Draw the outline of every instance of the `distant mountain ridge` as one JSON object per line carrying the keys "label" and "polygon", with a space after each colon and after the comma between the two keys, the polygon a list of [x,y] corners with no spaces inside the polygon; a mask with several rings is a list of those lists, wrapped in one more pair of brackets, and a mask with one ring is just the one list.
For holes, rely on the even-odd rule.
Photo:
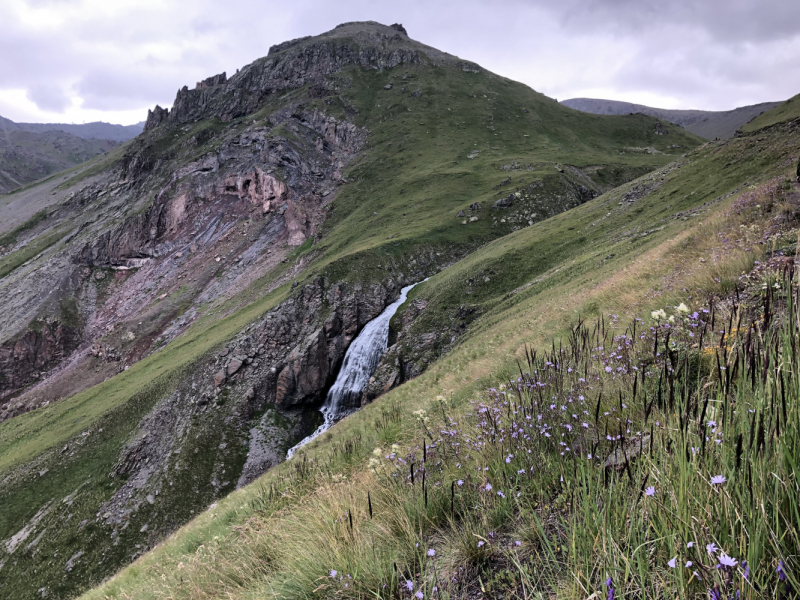
{"label": "distant mountain ridge", "polygon": [[24,131],[34,133],[42,133],[48,131],[61,131],[83,139],[111,140],[117,142],[125,142],[139,135],[143,130],[144,122],[131,125],[121,125],[102,122],[94,122],[82,124],[50,123],[17,123],[0,115],[0,130]]}
{"label": "distant mountain ridge", "polygon": [[143,123],[127,126],[97,122],[77,125],[62,124],[17,123],[0,116],[0,194],[9,192],[29,183],[89,160],[138,135],[143,130]]}
{"label": "distant mountain ridge", "polygon": [[594,114],[617,115],[639,113],[660,118],[678,125],[697,135],[709,139],[733,137],[738,129],[762,113],[782,104],[782,102],[768,102],[745,106],[727,111],[677,110],[656,108],[627,102],[601,99],[581,98],[574,98],[562,101],[561,104],[580,111]]}

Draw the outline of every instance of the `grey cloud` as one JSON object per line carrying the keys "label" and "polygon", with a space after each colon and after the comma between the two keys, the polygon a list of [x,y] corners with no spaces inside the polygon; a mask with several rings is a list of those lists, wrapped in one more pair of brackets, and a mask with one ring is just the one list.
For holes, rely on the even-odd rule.
{"label": "grey cloud", "polygon": [[[796,58],[800,53],[800,2],[784,0],[499,0],[407,0],[403,2],[294,0],[288,5],[282,0],[197,0],[191,3],[166,0],[162,4],[127,7],[124,13],[85,11],[77,0],[28,0],[28,5],[68,13],[68,25],[58,32],[29,28],[7,3],[0,3],[0,22],[4,23],[0,44],[0,89],[25,89],[39,107],[62,111],[71,102],[66,89],[87,108],[104,111],[141,110],[171,101],[177,89],[223,70],[230,72],[266,54],[270,45],[297,37],[321,33],[346,20],[371,20],[404,23],[412,38],[521,80],[537,90],[563,98],[582,94],[582,90],[603,89],[620,100],[639,93],[699,108],[728,108],[750,102],[779,99],[800,91],[793,88],[800,79]],[[597,58],[609,56],[607,64]]]}
{"label": "grey cloud", "polygon": [[37,83],[27,88],[26,93],[27,97],[39,108],[46,111],[61,113],[72,103],[70,99],[63,89],[56,86],[49,85],[46,83]]}

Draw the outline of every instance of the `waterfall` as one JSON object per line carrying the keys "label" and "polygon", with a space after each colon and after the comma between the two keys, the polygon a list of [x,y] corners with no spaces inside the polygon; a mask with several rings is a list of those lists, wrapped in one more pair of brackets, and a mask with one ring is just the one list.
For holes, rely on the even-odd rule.
{"label": "waterfall", "polygon": [[310,435],[287,451],[287,460],[291,458],[297,450],[320,435],[340,419],[357,410],[357,402],[388,346],[389,321],[400,306],[406,301],[408,293],[417,283],[402,288],[400,297],[391,304],[377,317],[368,323],[352,343],[346,352],[341,369],[320,410],[323,416],[323,423]]}

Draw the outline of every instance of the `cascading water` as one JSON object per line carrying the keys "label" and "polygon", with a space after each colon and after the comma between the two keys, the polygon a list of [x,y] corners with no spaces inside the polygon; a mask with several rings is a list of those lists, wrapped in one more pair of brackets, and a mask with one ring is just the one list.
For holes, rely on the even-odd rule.
{"label": "cascading water", "polygon": [[333,385],[330,389],[321,410],[324,421],[313,433],[287,451],[287,459],[291,458],[298,449],[317,437],[339,420],[358,408],[355,401],[359,400],[362,393],[388,346],[389,323],[391,318],[407,298],[408,292],[418,284],[413,284],[402,288],[399,298],[391,304],[377,317],[368,323],[352,343],[346,352],[341,369]]}

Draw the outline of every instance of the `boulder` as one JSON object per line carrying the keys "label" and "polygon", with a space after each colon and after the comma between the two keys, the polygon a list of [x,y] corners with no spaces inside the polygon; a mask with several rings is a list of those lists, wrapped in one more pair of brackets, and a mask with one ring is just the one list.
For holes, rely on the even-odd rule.
{"label": "boulder", "polygon": [[493,209],[502,209],[509,208],[513,205],[513,201],[515,197],[514,194],[509,194],[509,195],[497,201],[493,205]]}
{"label": "boulder", "polygon": [[227,372],[228,376],[235,374],[242,366],[244,362],[243,358],[238,356],[234,356],[228,364],[227,367]]}

